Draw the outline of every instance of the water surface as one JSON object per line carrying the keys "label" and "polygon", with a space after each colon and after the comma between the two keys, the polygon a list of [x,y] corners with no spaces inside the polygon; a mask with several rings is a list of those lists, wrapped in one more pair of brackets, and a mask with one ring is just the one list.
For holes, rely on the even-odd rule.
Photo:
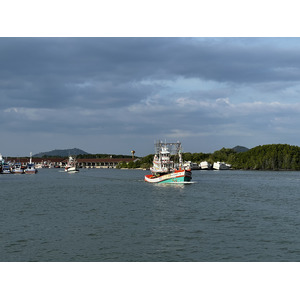
{"label": "water surface", "polygon": [[300,261],[300,240],[299,229],[300,221],[299,172],[222,171],[193,171],[193,184],[151,184],[143,181],[144,175],[150,172],[141,170],[82,169],[76,174],[67,174],[58,169],[41,169],[36,175],[0,175],[1,196],[0,231],[0,261],[91,261],[95,262],[116,261],[120,262],[127,261],[212,261]]}

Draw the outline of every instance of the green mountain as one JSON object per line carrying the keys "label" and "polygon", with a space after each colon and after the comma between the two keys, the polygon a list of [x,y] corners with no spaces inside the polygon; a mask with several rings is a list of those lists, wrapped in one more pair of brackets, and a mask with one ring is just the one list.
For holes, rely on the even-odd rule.
{"label": "green mountain", "polygon": [[233,148],[231,149],[234,150],[236,153],[247,152],[249,149],[245,147],[241,146],[236,146]]}
{"label": "green mountain", "polygon": [[300,170],[300,147],[296,146],[292,146],[287,144],[271,144],[269,145],[257,146],[244,153],[238,153],[231,158],[231,162],[233,167],[237,169],[244,169],[267,170]]}
{"label": "green mountain", "polygon": [[75,155],[75,156],[79,155],[83,155],[90,154],[82,150],[77,148],[72,148],[74,149],[55,150],[50,151],[46,152],[43,152],[33,155],[33,157],[46,157],[44,156],[53,157],[66,157],[70,155]]}

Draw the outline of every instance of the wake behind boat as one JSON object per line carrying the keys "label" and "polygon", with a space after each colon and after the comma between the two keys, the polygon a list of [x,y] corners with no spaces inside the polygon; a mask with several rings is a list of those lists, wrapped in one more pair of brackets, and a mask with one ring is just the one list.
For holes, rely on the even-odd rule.
{"label": "wake behind boat", "polygon": [[[180,142],[174,143],[164,143],[160,141],[155,144],[155,148],[156,152],[153,161],[153,165],[149,170],[153,173],[145,176],[145,181],[153,183],[183,183],[190,182],[192,178],[191,168],[186,169],[184,168],[182,158],[182,150]],[[179,162],[172,161],[172,156],[174,160],[177,158]]]}

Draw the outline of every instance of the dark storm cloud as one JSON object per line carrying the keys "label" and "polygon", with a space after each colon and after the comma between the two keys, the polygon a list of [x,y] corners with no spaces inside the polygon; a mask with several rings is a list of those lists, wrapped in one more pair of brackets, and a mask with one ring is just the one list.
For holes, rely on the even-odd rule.
{"label": "dark storm cloud", "polygon": [[1,39],[0,52],[1,69],[0,74],[0,83],[2,102],[2,106],[47,107],[64,107],[75,101],[75,105],[86,104],[86,102],[104,105],[124,105],[139,100],[152,91],[151,87],[138,83],[142,79],[155,75],[156,65],[155,59],[156,51],[151,54],[149,41],[145,42],[136,40],[118,39],[75,39],[71,38],[63,39],[54,39],[50,38],[44,39],[35,38],[31,39]]}
{"label": "dark storm cloud", "polygon": [[[48,132],[71,136],[75,132],[84,136],[88,134],[100,135],[109,134],[116,137],[129,136],[136,138],[152,139],[153,135],[163,137],[194,137],[219,133],[241,137],[248,128],[248,134],[255,135],[261,131],[261,127],[288,128],[287,116],[290,109],[298,110],[298,106],[283,106],[282,101],[297,102],[299,92],[300,58],[299,49],[300,43],[298,39],[284,39],[284,43],[277,39],[249,39],[145,38],[0,38],[0,121],[3,130],[14,132],[30,131],[39,133]],[[281,105],[275,105],[277,100]]]}
{"label": "dark storm cloud", "polygon": [[186,78],[196,78],[215,81],[237,83],[249,83],[283,81],[294,81],[299,79],[300,52],[296,49],[273,49],[272,45],[248,44],[238,43],[233,39],[207,40],[164,38],[24,38],[2,38],[0,42],[0,82],[2,105],[6,106],[39,107],[63,107],[71,104],[82,105],[86,104],[111,106],[120,105],[127,105],[145,98],[155,92],[155,86],[143,85],[140,81],[147,80],[174,80],[180,76]]}

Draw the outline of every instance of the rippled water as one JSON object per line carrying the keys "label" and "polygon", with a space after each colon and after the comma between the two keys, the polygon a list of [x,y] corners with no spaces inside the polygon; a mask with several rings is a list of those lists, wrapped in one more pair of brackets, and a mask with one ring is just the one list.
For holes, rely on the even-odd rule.
{"label": "rippled water", "polygon": [[167,185],[151,184],[143,181],[143,177],[150,172],[140,170],[82,169],[76,174],[67,174],[57,169],[42,169],[35,175],[0,175],[1,196],[0,231],[0,253],[1,261],[128,261],[271,261],[300,261],[300,213],[300,172],[220,171],[193,171],[193,183],[184,185],[171,184]]}

